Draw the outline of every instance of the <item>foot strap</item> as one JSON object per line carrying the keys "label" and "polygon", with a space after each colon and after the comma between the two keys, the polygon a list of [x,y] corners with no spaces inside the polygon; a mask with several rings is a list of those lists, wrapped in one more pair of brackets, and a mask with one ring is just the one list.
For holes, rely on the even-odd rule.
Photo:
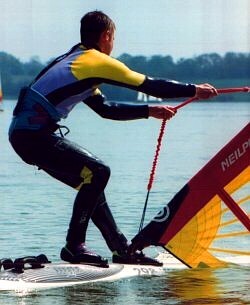
{"label": "foot strap", "polygon": [[8,258],[4,258],[0,259],[0,272],[3,267],[3,270],[8,270],[13,268],[14,267],[14,263],[13,263],[12,259]]}
{"label": "foot strap", "polygon": [[3,270],[7,270],[12,269],[10,270],[16,273],[23,273],[25,269],[33,269],[42,268],[45,266],[42,264],[50,263],[50,262],[46,256],[47,255],[41,254],[37,256],[27,256],[20,258],[15,259],[14,262],[10,259],[8,258],[4,258],[0,260],[0,271],[3,266]]}

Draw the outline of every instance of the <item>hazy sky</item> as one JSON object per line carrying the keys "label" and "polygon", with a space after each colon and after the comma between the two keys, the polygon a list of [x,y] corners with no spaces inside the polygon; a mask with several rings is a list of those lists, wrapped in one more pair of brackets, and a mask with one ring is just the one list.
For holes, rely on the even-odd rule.
{"label": "hazy sky", "polygon": [[250,0],[0,0],[0,50],[14,55],[23,61],[27,61],[34,55],[38,56],[43,62],[68,50],[71,46],[79,41],[79,19],[88,11],[97,9],[105,12],[115,21],[117,29],[115,47],[112,55],[116,57],[124,53],[149,56],[154,54],[171,55],[174,59],[207,53],[216,52],[223,55],[227,51],[250,52]]}

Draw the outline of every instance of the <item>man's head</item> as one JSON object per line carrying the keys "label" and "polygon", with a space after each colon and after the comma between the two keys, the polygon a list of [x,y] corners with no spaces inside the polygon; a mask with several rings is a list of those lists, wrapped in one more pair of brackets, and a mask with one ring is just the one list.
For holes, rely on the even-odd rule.
{"label": "man's head", "polygon": [[107,15],[100,11],[94,11],[88,13],[82,17],[81,22],[80,35],[81,33],[81,42],[85,47],[90,48],[98,48],[102,52],[106,54],[110,55],[113,48],[113,44],[115,27],[114,23]]}

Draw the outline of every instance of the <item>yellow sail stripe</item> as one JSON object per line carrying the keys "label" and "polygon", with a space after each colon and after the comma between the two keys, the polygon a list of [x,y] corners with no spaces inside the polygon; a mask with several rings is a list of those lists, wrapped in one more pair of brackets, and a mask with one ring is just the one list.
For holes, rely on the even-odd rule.
{"label": "yellow sail stripe", "polygon": [[240,236],[246,235],[250,235],[249,231],[241,231],[237,232],[233,232],[225,234],[219,234],[214,237],[214,239],[219,239],[227,237]]}
{"label": "yellow sail stripe", "polygon": [[232,194],[233,192],[241,187],[246,184],[249,183],[250,171],[250,166],[249,166],[243,170],[240,174],[229,183],[226,185],[225,190],[227,193]]}
{"label": "yellow sail stripe", "polygon": [[214,248],[209,248],[209,251],[220,252],[228,253],[233,254],[246,255],[250,255],[250,252],[248,251],[235,250],[231,249]]}
{"label": "yellow sail stripe", "polygon": [[[250,195],[248,196],[247,196],[237,201],[237,204],[240,205],[241,205],[248,202],[249,200],[250,202]],[[229,208],[225,208],[221,210],[222,215],[223,214],[231,210]]]}
{"label": "yellow sail stripe", "polygon": [[[221,223],[220,226],[221,227],[233,224],[234,223],[239,222],[239,219],[238,218],[234,218],[234,219]],[[248,217],[250,217],[250,214],[248,214]]]}
{"label": "yellow sail stripe", "polygon": [[250,201],[250,195],[248,196],[247,196],[238,201],[237,203],[240,205],[248,201],[249,199]]}
{"label": "yellow sail stripe", "polygon": [[[250,166],[248,166],[236,177],[229,183],[225,186],[225,191],[229,194],[231,194],[243,186],[246,187],[247,184],[249,184],[250,170]],[[237,204],[240,205],[247,202],[250,198],[250,197],[248,194],[247,196],[240,200],[237,200]],[[225,213],[229,211],[231,209],[226,208],[222,210],[221,213]]]}

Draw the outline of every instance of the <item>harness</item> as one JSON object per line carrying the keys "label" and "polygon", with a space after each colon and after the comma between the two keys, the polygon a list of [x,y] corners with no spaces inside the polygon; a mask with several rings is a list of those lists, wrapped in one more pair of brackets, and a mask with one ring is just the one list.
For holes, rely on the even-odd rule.
{"label": "harness", "polygon": [[17,103],[14,109],[13,114],[13,118],[10,127],[9,131],[9,135],[15,130],[19,129],[34,130],[45,130],[54,131],[58,129],[62,137],[63,135],[61,128],[67,128],[66,135],[70,130],[65,126],[61,126],[56,123],[61,120],[62,116],[52,104],[45,97],[31,87],[44,75],[44,74],[56,64],[62,60],[75,50],[81,44],[76,44],[78,45],[73,46],[69,51],[53,60],[49,65],[44,68],[28,86],[23,87],[20,91]]}

